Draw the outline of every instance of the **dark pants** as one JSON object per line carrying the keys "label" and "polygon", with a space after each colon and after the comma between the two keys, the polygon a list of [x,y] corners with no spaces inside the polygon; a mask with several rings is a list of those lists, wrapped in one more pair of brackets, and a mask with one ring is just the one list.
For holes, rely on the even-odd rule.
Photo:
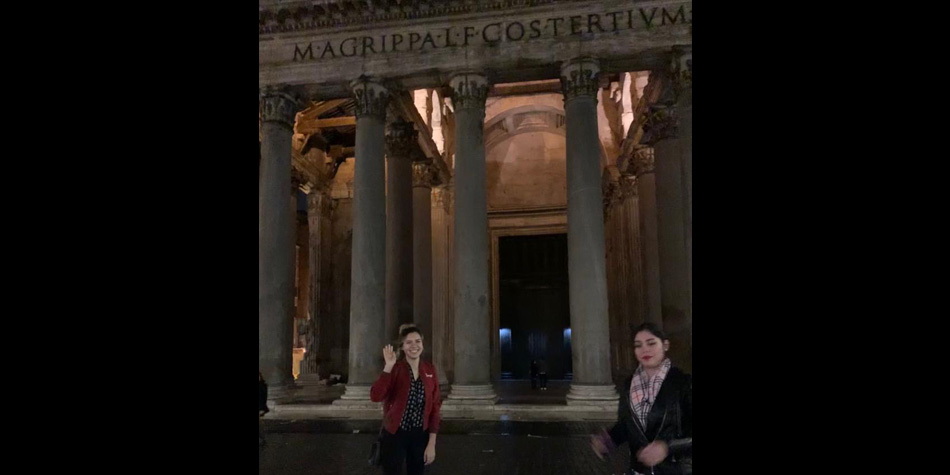
{"label": "dark pants", "polygon": [[532,374],[531,377],[531,387],[532,389],[536,389],[538,386],[538,379],[536,374]]}
{"label": "dark pants", "polygon": [[541,388],[546,388],[547,386],[548,376],[546,372],[543,372],[539,374]]}
{"label": "dark pants", "polygon": [[420,428],[409,431],[405,431],[400,428],[395,435],[384,430],[381,448],[383,456],[383,474],[388,475],[399,475],[401,466],[405,460],[407,475],[423,475],[425,466],[424,461],[424,452],[428,443],[429,433]]}

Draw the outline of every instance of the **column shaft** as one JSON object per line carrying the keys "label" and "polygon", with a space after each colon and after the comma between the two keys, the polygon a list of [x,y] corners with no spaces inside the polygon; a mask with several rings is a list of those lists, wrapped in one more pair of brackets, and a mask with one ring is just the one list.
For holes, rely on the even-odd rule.
{"label": "column shaft", "polygon": [[662,308],[660,284],[656,192],[656,183],[654,171],[654,150],[649,147],[641,147],[634,152],[635,167],[637,179],[637,185],[641,243],[641,253],[640,258],[643,265],[643,285],[645,300],[645,321],[658,324],[662,324]]}
{"label": "column shaft", "polygon": [[691,53],[688,49],[675,53],[671,70],[671,84],[667,87],[663,98],[652,107],[644,127],[644,142],[653,146],[655,155],[656,197],[661,298],[663,326],[671,341],[670,355],[674,362],[686,371],[691,371],[691,123]]}
{"label": "column shaft", "polygon": [[567,140],[568,244],[569,292],[572,335],[573,379],[567,399],[569,404],[616,404],[618,396],[613,387],[610,361],[609,324],[605,261],[604,218],[601,185],[600,146],[597,128],[597,101],[599,66],[595,60],[585,58],[566,62],[562,68],[562,86],[564,90]]}
{"label": "column shaft", "polygon": [[356,130],[353,212],[352,275],[351,279],[349,369],[346,391],[338,403],[344,404],[348,401],[369,403],[369,388],[382,369],[382,349],[385,343],[384,329],[385,307],[386,219],[384,146],[386,105],[390,95],[379,83],[362,78],[352,84],[355,98],[357,123]]}
{"label": "column shaft", "polygon": [[298,384],[316,384],[320,378],[320,354],[322,349],[320,343],[323,332],[321,327],[325,324],[326,318],[321,312],[322,304],[323,281],[325,252],[323,248],[323,241],[324,227],[329,223],[326,215],[329,209],[327,191],[321,188],[313,188],[307,196],[307,222],[308,236],[307,243],[309,298],[307,303],[309,320],[306,326],[304,359],[301,363],[300,374],[298,378]]}
{"label": "column shaft", "polygon": [[293,231],[294,221],[288,196],[291,185],[291,142],[293,122],[299,102],[286,90],[268,89],[261,92],[262,127],[259,210],[259,367],[270,388],[269,399],[281,399],[287,395],[287,389],[293,385],[292,367],[294,238]]}
{"label": "column shaft", "polygon": [[453,324],[454,315],[451,309],[450,298],[452,294],[450,264],[450,241],[452,233],[451,218],[449,211],[451,207],[450,195],[451,191],[447,185],[433,189],[431,232],[432,241],[431,252],[432,286],[431,291],[431,310],[433,334],[433,356],[438,369],[440,386],[448,393],[448,383],[454,373],[454,362],[453,343],[454,339]]}
{"label": "column shaft", "polygon": [[400,324],[411,322],[413,318],[413,289],[412,164],[410,156],[411,144],[416,139],[412,124],[401,120],[391,123],[387,143],[386,245],[386,302],[385,319],[386,323],[385,338],[394,341],[397,337],[397,331]]}
{"label": "column shaft", "polygon": [[490,346],[489,323],[490,313],[488,269],[489,253],[486,190],[486,170],[483,131],[488,82],[483,75],[463,73],[453,77],[450,81],[454,96],[457,147],[455,169],[455,228],[454,232],[457,258],[455,287],[455,377],[449,399],[457,403],[493,404],[497,399],[490,382]]}
{"label": "column shaft", "polygon": [[[413,306],[413,320],[419,327],[428,340],[433,342],[432,307],[432,206],[431,199],[434,171],[430,163],[425,161],[418,161],[413,164],[412,215],[413,225],[412,235],[413,247]],[[434,356],[430,351],[429,356]]]}

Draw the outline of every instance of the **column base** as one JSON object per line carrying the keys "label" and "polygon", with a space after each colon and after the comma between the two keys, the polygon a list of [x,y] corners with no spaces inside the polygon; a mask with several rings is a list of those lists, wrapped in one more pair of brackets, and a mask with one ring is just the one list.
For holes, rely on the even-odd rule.
{"label": "column base", "polygon": [[463,385],[451,384],[451,390],[444,403],[450,405],[494,405],[499,399],[494,390],[492,384],[482,385]]}
{"label": "column base", "polygon": [[370,385],[351,385],[347,384],[343,395],[338,399],[334,400],[331,404],[337,406],[343,406],[348,408],[361,409],[380,409],[383,403],[372,402],[370,399]]}
{"label": "column base", "polygon": [[566,396],[567,405],[572,406],[595,406],[605,408],[612,408],[616,409],[618,405],[619,396],[614,385],[588,385],[572,383],[569,392]]}
{"label": "column base", "polygon": [[314,386],[320,384],[320,379],[318,374],[314,373],[307,373],[303,374],[300,374],[296,380],[296,385],[300,387]]}
{"label": "column base", "polygon": [[327,388],[325,381],[322,385],[317,374],[300,374],[295,382],[297,389],[294,396],[297,400],[308,398],[317,397],[323,393]]}
{"label": "column base", "polygon": [[283,404],[289,402],[293,399],[295,388],[292,381],[288,385],[269,385],[267,395],[267,405],[269,409],[273,411],[276,405]]}

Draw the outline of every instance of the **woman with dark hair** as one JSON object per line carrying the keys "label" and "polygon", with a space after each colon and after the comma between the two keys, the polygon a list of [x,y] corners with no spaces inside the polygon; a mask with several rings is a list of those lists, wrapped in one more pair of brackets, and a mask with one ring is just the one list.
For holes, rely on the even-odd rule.
{"label": "woman with dark hair", "polygon": [[398,475],[405,459],[408,475],[422,475],[425,467],[435,460],[436,438],[440,423],[441,400],[436,370],[434,364],[420,359],[424,348],[421,331],[412,324],[403,324],[399,330],[399,346],[394,352],[392,344],[382,348],[385,364],[383,371],[371,387],[370,396],[373,402],[383,402],[384,409],[381,454],[383,469],[385,475]]}
{"label": "woman with dark hair", "polygon": [[631,454],[631,474],[644,475],[682,475],[691,473],[691,435],[692,423],[691,376],[676,368],[666,356],[670,343],[664,333],[653,323],[645,323],[634,331],[634,352],[639,365],[633,375],[625,380],[624,387],[627,391],[621,394],[618,411],[618,420],[610,430],[592,437],[591,447],[600,458],[624,442],[629,443]]}

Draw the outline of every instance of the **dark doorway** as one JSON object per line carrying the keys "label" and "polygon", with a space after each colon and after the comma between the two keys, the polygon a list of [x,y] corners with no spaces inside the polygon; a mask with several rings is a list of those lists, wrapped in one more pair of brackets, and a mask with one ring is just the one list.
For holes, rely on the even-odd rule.
{"label": "dark doorway", "polygon": [[563,379],[571,375],[570,324],[568,288],[567,234],[551,234],[547,235],[499,237],[500,343],[503,379],[529,379],[531,360],[545,359],[549,379]]}

